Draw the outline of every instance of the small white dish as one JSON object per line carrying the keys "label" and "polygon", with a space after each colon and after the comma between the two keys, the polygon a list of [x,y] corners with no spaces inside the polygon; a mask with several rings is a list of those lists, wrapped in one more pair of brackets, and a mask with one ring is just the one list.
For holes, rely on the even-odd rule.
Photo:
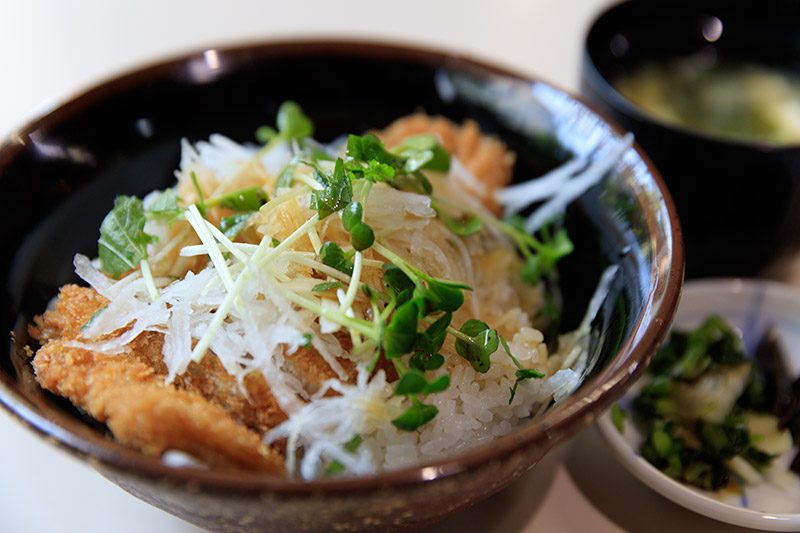
{"label": "small white dish", "polygon": [[[628,416],[622,435],[614,426],[608,412],[599,417],[598,426],[602,435],[622,464],[637,478],[665,497],[693,511],[721,521],[741,526],[776,531],[800,531],[800,479],[795,475],[783,489],[768,481],[757,486],[747,486],[742,494],[734,493],[720,494],[700,490],[673,480],[648,463],[637,453],[643,438]],[[698,326],[709,314],[719,314],[740,331],[748,351],[752,353],[754,346],[768,327],[774,325],[791,362],[794,375],[800,374],[800,290],[783,284],[759,280],[715,279],[692,281],[685,284],[673,328],[688,329]],[[618,403],[627,411],[639,388],[637,382]],[[778,459],[783,464],[790,463],[796,448]]]}

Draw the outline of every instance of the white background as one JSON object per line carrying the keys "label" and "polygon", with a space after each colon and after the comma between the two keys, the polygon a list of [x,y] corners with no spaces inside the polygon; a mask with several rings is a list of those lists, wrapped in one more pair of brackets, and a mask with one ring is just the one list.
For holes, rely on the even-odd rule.
{"label": "white background", "polygon": [[[583,39],[590,20],[609,0],[404,0],[397,2],[343,0],[283,1],[134,0],[22,1],[0,0],[0,134],[10,133],[28,119],[98,81],[140,65],[181,52],[255,40],[311,36],[364,37],[437,46],[496,62],[576,91]],[[565,531],[678,530],[731,531],[730,527],[707,520],[673,505],[637,482],[620,468],[591,429],[554,452],[522,480],[493,499],[436,527],[437,531]],[[2,412],[0,422],[0,532],[82,532],[196,531],[193,527],[131,497],[84,465],[31,434]]]}

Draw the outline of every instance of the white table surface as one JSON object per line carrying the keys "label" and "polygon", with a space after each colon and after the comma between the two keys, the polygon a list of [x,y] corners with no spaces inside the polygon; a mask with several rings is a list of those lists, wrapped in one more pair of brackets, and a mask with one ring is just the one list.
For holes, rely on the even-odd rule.
{"label": "white table surface", "polygon": [[[463,52],[533,74],[576,92],[583,38],[590,20],[609,0],[405,0],[401,2],[342,0],[253,1],[161,0],[116,1],[112,0],[0,0],[0,134],[9,133],[29,118],[102,79],[163,57],[194,49],[261,39],[312,36],[368,37],[430,45]],[[548,455],[543,462],[514,485],[488,501],[437,526],[431,531],[546,531],[550,532],[671,531],[730,531],[734,528],[695,515],[660,497],[626,473],[614,460],[593,428]],[[198,529],[130,496],[85,465],[51,446],[2,413],[0,422],[0,532],[186,532]]]}

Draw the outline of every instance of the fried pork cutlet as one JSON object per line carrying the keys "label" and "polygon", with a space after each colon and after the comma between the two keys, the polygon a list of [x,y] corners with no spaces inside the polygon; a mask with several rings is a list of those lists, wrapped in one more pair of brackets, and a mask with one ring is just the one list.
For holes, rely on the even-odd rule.
{"label": "fried pork cutlet", "polygon": [[[262,374],[250,373],[243,381],[245,394],[236,379],[229,375],[213,353],[209,352],[200,363],[193,363],[170,384],[166,383],[167,368],[162,357],[163,333],[145,332],[130,343],[126,352],[118,355],[108,355],[68,345],[81,337],[81,327],[108,302],[92,289],[69,285],[63,287],[53,308],[37,318],[30,329],[32,337],[42,344],[32,361],[37,380],[43,388],[64,397],[99,421],[105,423],[118,441],[150,455],[158,456],[171,449],[187,452],[211,467],[260,471],[280,475],[285,471],[280,451],[262,444],[261,435],[287,419]],[[396,121],[380,135],[390,147],[408,135],[431,132],[440,137],[445,148],[460,159],[489,190],[509,182],[514,158],[498,140],[481,135],[473,121],[460,127],[440,117],[433,118],[418,114]],[[292,372],[311,393],[327,379],[338,377],[314,348],[301,349],[286,360]],[[351,380],[356,375],[351,361],[339,360]],[[337,335],[343,348],[350,349],[349,336]],[[384,368],[390,380],[397,377],[392,368]]]}
{"label": "fried pork cutlet", "polygon": [[[149,364],[160,356],[160,342],[151,342],[160,334],[146,333],[134,341],[129,352],[118,355],[106,355],[66,345],[79,336],[80,328],[106,301],[93,290],[69,285],[63,288],[54,308],[36,319],[36,326],[31,328],[32,336],[44,344],[32,361],[37,380],[44,388],[64,397],[99,421],[106,423],[117,440],[150,455],[159,455],[169,449],[183,450],[213,467],[256,470],[279,474],[283,472],[283,458],[276,451],[263,445],[259,434],[243,424],[246,415],[258,409],[256,405],[243,405],[248,403],[235,388],[235,380],[209,363],[202,365],[211,369],[203,384],[217,383],[216,390],[206,398],[202,387],[171,385],[165,383],[166,368],[160,360],[158,365]],[[254,401],[261,404],[260,416],[284,417],[272,395],[254,395]]]}

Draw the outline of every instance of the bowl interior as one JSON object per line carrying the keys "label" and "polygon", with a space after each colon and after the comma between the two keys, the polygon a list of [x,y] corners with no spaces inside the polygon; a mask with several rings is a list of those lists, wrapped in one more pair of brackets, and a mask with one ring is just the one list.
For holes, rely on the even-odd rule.
{"label": "bowl interior", "polygon": [[[596,69],[611,86],[618,80],[634,72],[643,65],[696,55],[702,55],[707,63],[727,60],[747,62],[775,67],[790,72],[797,72],[800,67],[800,42],[795,38],[800,28],[800,6],[792,2],[774,2],[769,10],[744,9],[735,3],[706,0],[694,2],[645,2],[633,0],[611,8],[595,21],[587,37],[586,49]],[[615,97],[632,111],[640,112],[615,91]]]}
{"label": "bowl interior", "polygon": [[800,239],[796,230],[800,217],[800,145],[774,145],[761,142],[724,138],[660,120],[641,110],[618,92],[614,83],[638,70],[643,64],[664,62],[676,58],[697,56],[710,65],[717,61],[744,62],[772,66],[790,73],[797,72],[800,65],[800,42],[796,37],[800,29],[800,5],[793,2],[773,2],[768,9],[749,9],[734,2],[703,0],[696,2],[647,2],[634,0],[617,5],[600,15],[591,27],[587,36],[582,71],[582,91],[605,112],[634,134],[662,174],[676,203],[686,239],[688,277],[761,275],[771,264],[800,250]]}
{"label": "bowl interior", "polygon": [[[140,457],[104,438],[104,427],[84,418],[69,403],[40,390],[33,381],[29,361],[21,348],[29,342],[25,325],[45,307],[63,283],[78,281],[71,269],[75,252],[95,256],[99,224],[118,194],[140,195],[170,185],[179,160],[181,138],[196,142],[217,131],[240,142],[253,141],[256,127],[273,122],[278,105],[289,98],[300,103],[316,125],[316,138],[327,142],[344,133],[383,127],[397,117],[420,109],[456,120],[472,118],[487,132],[500,136],[517,154],[515,181],[539,176],[575,153],[585,153],[610,136],[619,134],[586,105],[543,83],[527,81],[472,62],[420,50],[355,43],[284,43],[203,52],[135,72],[95,88],[26,126],[0,149],[0,184],[14,201],[0,236],[6,253],[0,261],[2,288],[2,327],[16,334],[9,350],[0,355],[0,401],[35,428],[51,435],[74,451],[90,454],[111,465],[123,461],[159,470],[159,460]],[[635,148],[628,150],[609,179],[570,208],[567,224],[577,250],[562,266],[565,329],[577,324],[603,269],[613,262],[621,267],[611,294],[595,324],[592,347],[600,361],[593,378],[546,420],[550,427],[578,428],[596,410],[612,401],[661,337],[674,309],[682,274],[682,256],[674,213],[659,181]],[[542,424],[533,424],[500,441],[496,450],[512,450],[526,439],[542,438]],[[487,448],[465,454],[461,466],[484,460],[494,452]]]}

